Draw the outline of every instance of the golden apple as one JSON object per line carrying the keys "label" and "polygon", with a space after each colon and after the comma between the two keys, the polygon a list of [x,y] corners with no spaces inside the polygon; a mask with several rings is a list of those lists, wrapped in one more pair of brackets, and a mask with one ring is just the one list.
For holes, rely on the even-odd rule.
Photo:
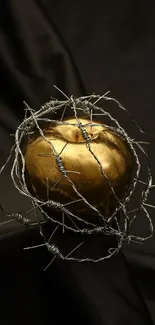
{"label": "golden apple", "polygon": [[[135,161],[132,153],[125,139],[124,139],[109,128],[93,121],[94,126],[86,125],[84,128],[89,136],[90,140],[88,146],[84,139],[81,131],[77,125],[76,119],[69,119],[64,122],[68,122],[74,125],[59,124],[55,125],[51,124],[48,128],[43,131],[47,141],[40,135],[32,139],[28,142],[25,154],[26,171],[28,176],[28,182],[30,191],[35,195],[46,201],[50,199],[64,204],[80,198],[73,188],[67,177],[72,181],[75,185],[77,190],[85,197],[87,201],[93,205],[103,213],[108,216],[112,209],[116,208],[117,202],[111,189],[109,183],[112,186],[117,196],[120,200],[124,198],[131,184],[135,167]],[[77,203],[69,204],[68,207],[71,211],[78,212],[91,212],[86,203],[80,201]],[[56,156],[60,154],[62,164],[67,172],[68,177],[63,176],[57,165]],[[80,121],[83,125],[91,122],[88,120],[80,117]],[[98,163],[92,153],[98,158]],[[101,165],[104,172],[101,172]]]}

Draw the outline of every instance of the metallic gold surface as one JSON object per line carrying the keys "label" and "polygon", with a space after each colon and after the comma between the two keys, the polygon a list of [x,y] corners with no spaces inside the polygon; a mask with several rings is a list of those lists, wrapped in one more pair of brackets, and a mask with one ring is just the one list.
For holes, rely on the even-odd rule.
{"label": "metallic gold surface", "polygon": [[[135,165],[134,157],[126,141],[109,129],[101,125],[97,126],[85,126],[86,131],[91,139],[90,144],[91,149],[98,159],[103,168],[106,178],[101,172],[101,168],[86,145],[81,132],[78,126],[70,125],[61,125],[51,126],[43,132],[48,141],[53,144],[57,154],[61,153],[60,156],[65,170],[70,171],[77,171],[79,174],[69,172],[67,175],[74,183],[79,192],[93,205],[97,207],[101,211],[108,214],[110,210],[116,206],[116,201],[108,183],[106,177],[107,177],[115,192],[119,199],[123,199],[130,187],[133,176]],[[71,183],[58,171],[56,160],[51,147],[49,143],[44,140],[41,135],[32,140],[28,143],[25,155],[26,169],[27,171],[29,187],[32,193],[45,200],[48,200],[47,179],[49,186],[49,198],[62,203],[66,203],[79,198],[72,187]],[[80,203],[67,205],[71,211],[87,211],[87,204]],[[82,124],[90,123],[90,121],[82,118],[80,120]],[[64,122],[77,123],[76,119],[69,119]],[[67,142],[66,148],[64,147]]]}

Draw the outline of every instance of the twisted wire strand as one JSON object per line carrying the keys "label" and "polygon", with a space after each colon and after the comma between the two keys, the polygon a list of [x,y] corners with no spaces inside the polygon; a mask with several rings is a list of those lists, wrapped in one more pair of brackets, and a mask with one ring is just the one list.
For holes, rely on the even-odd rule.
{"label": "twisted wire strand", "polygon": [[[14,159],[11,170],[11,175],[12,181],[16,189],[23,195],[27,196],[32,202],[33,208],[27,212],[26,217],[19,213],[6,214],[13,218],[9,221],[15,220],[27,227],[37,224],[40,228],[40,232],[45,241],[44,245],[54,256],[49,265],[58,257],[63,260],[72,260],[80,262],[98,262],[108,258],[118,253],[124,242],[128,243],[132,241],[141,243],[153,236],[153,225],[148,208],[155,208],[155,206],[148,204],[149,195],[154,186],[152,182],[152,178],[151,165],[148,148],[148,140],[145,133],[134,120],[131,115],[121,103],[114,98],[108,96],[109,92],[102,95],[93,95],[76,98],[72,96],[70,98],[65,95],[66,99],[61,101],[52,98],[37,111],[32,110],[25,102],[25,115],[24,119],[15,132],[15,143],[11,150],[10,154],[5,163],[0,170],[0,176],[14,153]],[[116,209],[108,219],[80,193],[73,182],[69,177],[69,173],[79,173],[76,171],[69,171],[65,170],[62,159],[60,155],[64,149],[58,154],[52,142],[47,139],[40,125],[40,122],[50,123],[58,125],[73,125],[78,127],[89,151],[92,155],[100,167],[101,173],[106,180],[110,188],[117,203]],[[78,200],[82,201],[105,222],[103,226],[98,226],[94,223],[84,220],[69,210],[68,206],[75,202],[72,201],[67,204],[62,204],[49,199],[47,201],[43,201],[29,192],[25,178],[25,161],[22,149],[22,142],[24,137],[31,135],[35,132],[34,127],[38,131],[41,137],[50,145],[52,154],[55,158],[58,169],[62,176],[58,182],[64,177],[66,178],[79,198]],[[106,126],[111,130],[121,137],[126,140],[135,159],[136,165],[135,177],[133,177],[132,183],[126,196],[123,201],[118,199],[114,189],[105,173],[102,165],[98,158],[94,153],[91,147],[91,140],[85,128],[88,124],[91,127],[95,126],[104,124],[93,123],[93,116],[107,116],[115,126]],[[69,256],[83,244],[81,244],[71,251],[67,256],[63,256],[59,249],[54,243],[46,242],[40,222],[37,218],[35,223],[29,220],[27,216],[30,211],[35,213],[39,209],[44,217],[44,222],[51,222],[63,228],[63,234],[65,229],[71,231],[76,234],[87,235],[96,235],[100,234],[107,235],[116,236],[118,243],[117,247],[109,249],[106,256],[96,259],[88,257],[86,258],[77,258]],[[130,137],[120,124],[117,119],[113,117],[110,113],[97,105],[100,100],[114,102],[122,111],[126,113],[139,132],[145,136],[145,141],[136,141]],[[150,233],[144,237],[138,235],[130,234],[130,228],[134,221],[140,213],[143,213],[148,221]],[[140,205],[131,211],[128,211],[128,205],[136,189],[138,182],[140,182],[145,186],[141,194]],[[147,179],[143,181],[140,180],[141,164],[137,151],[138,148],[144,156],[147,162]],[[61,211],[62,215],[62,222],[55,219],[43,209],[46,206]],[[67,108],[72,111],[77,123],[72,123],[63,121]],[[82,124],[77,114],[81,112],[90,118],[90,123]],[[69,218],[72,222],[73,226],[69,226],[64,222],[65,218]],[[59,110],[62,111],[60,121],[54,118]],[[81,230],[76,224],[76,220],[80,221],[85,226]],[[116,230],[111,226],[114,219],[116,223]],[[55,86],[56,89],[63,93],[60,89]],[[51,115],[51,118],[44,116]],[[143,144],[146,148],[144,151]],[[119,212],[120,218],[117,217]],[[131,215],[134,211],[134,216]]]}

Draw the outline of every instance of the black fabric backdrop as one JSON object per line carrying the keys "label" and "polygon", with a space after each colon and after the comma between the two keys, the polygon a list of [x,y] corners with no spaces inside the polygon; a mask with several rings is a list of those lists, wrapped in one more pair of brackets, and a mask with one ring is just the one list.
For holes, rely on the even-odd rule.
{"label": "black fabric backdrop", "polygon": [[[37,109],[53,95],[60,99],[60,95],[53,87],[54,83],[68,95],[74,94],[76,96],[94,93],[103,93],[110,89],[113,96],[122,102],[146,131],[151,142],[151,156],[153,167],[155,163],[154,143],[155,101],[154,97],[155,85],[155,1],[104,0],[89,1],[83,0],[75,1],[25,0],[0,0],[0,165],[2,165],[7,157],[13,140],[10,136],[15,130],[24,115],[23,100],[27,101],[32,108]],[[60,324],[64,322],[78,324],[116,325],[129,324],[155,324],[155,242],[154,237],[143,245],[131,244],[124,248],[124,252],[99,264],[86,263],[82,264],[62,262],[58,260],[54,262],[47,272],[42,271],[52,257],[42,248],[31,251],[23,251],[24,247],[42,242],[37,228],[26,230],[15,222],[4,226],[0,226],[0,255],[1,259],[0,276],[0,324],[7,325],[14,323],[19,324]],[[8,166],[2,176],[0,182],[0,202],[7,212],[17,212],[26,210],[30,203],[14,189],[9,174],[11,166]],[[95,247],[103,256],[111,245],[115,244],[114,239],[92,238],[85,249],[86,254]],[[134,231],[145,231],[146,224],[140,219],[136,225]],[[69,234],[65,246],[66,252],[69,244],[74,242],[74,238]],[[2,221],[6,220],[2,212],[0,216]],[[154,212],[152,208],[151,215],[154,220]],[[152,194],[152,205],[154,202],[154,195]],[[58,241],[62,240],[58,233]]]}

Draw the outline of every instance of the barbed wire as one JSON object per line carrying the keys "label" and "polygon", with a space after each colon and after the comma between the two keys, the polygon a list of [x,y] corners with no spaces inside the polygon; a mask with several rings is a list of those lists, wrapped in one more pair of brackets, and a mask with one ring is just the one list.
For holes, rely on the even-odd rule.
{"label": "barbed wire", "polygon": [[[101,96],[93,94],[93,95],[74,98],[72,95],[69,99],[60,89],[55,86],[67,99],[60,101],[56,99],[52,99],[37,111],[32,110],[25,102],[25,115],[24,119],[15,132],[15,143],[11,150],[10,154],[0,171],[0,176],[14,153],[14,158],[11,170],[11,176],[13,184],[19,193],[29,198],[32,203],[32,209],[28,210],[24,216],[20,213],[7,214],[7,216],[12,218],[9,222],[18,221],[23,225],[27,227],[37,224],[44,239],[44,245],[54,256],[52,260],[45,270],[49,267],[56,257],[65,260],[72,260],[80,262],[98,262],[111,257],[113,255],[118,253],[124,242],[130,243],[132,241],[141,243],[153,236],[153,225],[148,208],[155,208],[154,206],[146,202],[148,202],[150,192],[153,188],[152,179],[151,165],[148,148],[149,143],[144,131],[140,128],[122,104],[115,99],[108,96],[109,92]],[[86,144],[87,149],[99,165],[101,173],[108,185],[117,204],[115,211],[107,218],[101,211],[84,197],[77,188],[68,174],[80,172],[66,170],[60,155],[66,147],[68,143],[67,141],[61,152],[57,152],[52,141],[49,141],[40,124],[42,122],[49,125],[49,123],[57,125],[68,125],[77,126]],[[36,132],[51,146],[51,154],[54,158],[61,176],[59,180],[54,184],[52,189],[64,178],[70,183],[73,190],[79,199],[71,201],[65,204],[49,199],[45,201],[30,192],[27,185],[25,174],[26,169],[23,148],[23,141],[27,137],[33,136]],[[122,201],[118,198],[113,187],[104,171],[102,164],[91,148],[91,140],[85,126],[93,127],[98,125],[106,127],[125,140],[129,147],[134,157],[136,166],[133,179],[127,195]],[[75,234],[88,235],[96,235],[100,234],[116,236],[118,247],[109,249],[107,255],[99,258],[78,258],[70,256],[84,243],[80,244],[67,255],[63,256],[59,249],[51,240],[54,234],[50,238],[47,242],[41,224],[37,217],[34,223],[28,218],[28,214],[33,212],[36,216],[36,210],[40,211],[44,218],[44,222],[49,222],[57,225],[56,229],[61,226],[63,230],[62,237],[65,230],[71,231]],[[96,105],[102,100],[115,103],[123,112],[127,113],[131,121],[142,135],[145,136],[145,141],[138,141],[131,139],[127,133],[117,120],[108,111]],[[81,201],[83,201],[86,206],[99,217],[103,225],[101,226],[82,217],[70,211],[69,205]],[[131,226],[140,213],[144,215],[149,224],[150,233],[144,237],[130,233]],[[128,204],[131,200],[138,183],[140,183],[145,186],[140,195],[140,202],[139,206],[132,210],[128,210]],[[141,151],[145,158],[147,163],[147,180],[140,180],[141,164],[137,150]],[[109,120],[115,126],[98,123],[93,121],[93,116],[98,118],[103,116],[107,116]],[[55,218],[44,209],[45,207],[54,209],[62,214],[62,221]],[[77,123],[62,121],[68,108],[69,108]],[[77,116],[82,113],[91,122],[82,124],[79,116]],[[66,217],[71,221],[72,226],[64,222]],[[55,118],[60,110],[62,114],[59,120]],[[79,228],[75,221],[79,222],[85,226]],[[48,155],[40,152],[39,156],[46,156]],[[36,248],[41,246],[39,244],[30,248]],[[113,221],[115,221],[115,227],[113,227]],[[47,185],[47,194],[49,190]]]}

